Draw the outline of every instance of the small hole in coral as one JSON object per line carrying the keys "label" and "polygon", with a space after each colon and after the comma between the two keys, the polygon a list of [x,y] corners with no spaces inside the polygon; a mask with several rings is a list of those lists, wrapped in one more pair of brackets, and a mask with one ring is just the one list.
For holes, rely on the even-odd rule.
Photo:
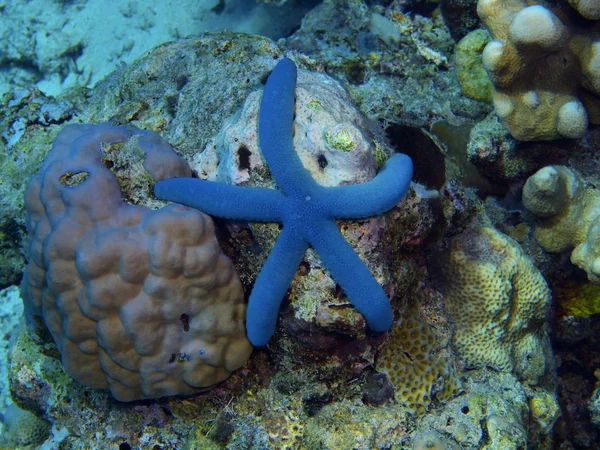
{"label": "small hole in coral", "polygon": [[322,154],[318,156],[318,163],[320,168],[323,169],[328,166],[328,162],[324,155],[322,155]]}
{"label": "small hole in coral", "polygon": [[241,144],[238,148],[237,152],[238,156],[238,169],[241,170],[246,170],[250,169],[250,159],[251,153],[247,146],[243,144]]}
{"label": "small hole in coral", "polygon": [[180,318],[179,318],[182,325],[184,331],[187,332],[188,332],[190,328],[189,323],[189,316],[186,314],[181,314]]}
{"label": "small hole in coral", "polygon": [[77,186],[85,181],[89,176],[89,172],[85,171],[81,171],[77,172],[67,172],[62,175],[59,179],[60,183],[64,186],[73,187]]}
{"label": "small hole in coral", "polygon": [[172,355],[171,353],[171,356],[169,360],[169,363],[171,363],[175,362],[177,356],[174,352]]}
{"label": "small hole in coral", "polygon": [[178,77],[176,81],[176,90],[181,90],[189,81],[189,76],[185,75],[182,75]]}
{"label": "small hole in coral", "polygon": [[307,275],[310,271],[310,264],[304,261],[302,261],[299,266],[299,274],[305,276],[303,275]]}
{"label": "small hole in coral", "polygon": [[461,412],[464,414],[468,414],[469,412],[469,408],[468,406],[464,406],[461,408]]}
{"label": "small hole in coral", "polygon": [[173,413],[172,412],[168,407],[164,406],[162,406],[161,409],[165,415],[170,417],[174,417]]}
{"label": "small hole in coral", "polygon": [[119,450],[131,450],[131,445],[126,442],[123,442],[119,444]]}

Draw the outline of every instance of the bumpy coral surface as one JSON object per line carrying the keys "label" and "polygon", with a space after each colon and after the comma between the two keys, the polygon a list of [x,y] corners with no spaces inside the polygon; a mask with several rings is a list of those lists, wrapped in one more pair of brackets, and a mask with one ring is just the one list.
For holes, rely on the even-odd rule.
{"label": "bumpy coral surface", "polygon": [[530,177],[524,185],[522,199],[526,208],[539,218],[534,233],[535,238],[547,252],[560,252],[572,249],[571,261],[586,272],[592,282],[600,284],[600,190],[587,186],[578,173],[567,167],[558,165],[544,167]]}
{"label": "bumpy coral surface", "polygon": [[407,407],[412,412],[424,412],[432,401],[434,397],[441,401],[446,400],[460,387],[460,381],[451,361],[446,357],[440,356],[435,330],[420,317],[417,309],[413,307],[406,311],[390,331],[377,363],[377,369],[387,374],[388,378],[394,387],[396,400]]}
{"label": "bumpy coral surface", "polygon": [[[583,137],[590,123],[600,123],[600,40],[597,33],[600,27],[598,22],[584,22],[576,13],[561,5],[546,6],[537,0],[478,0],[477,12],[494,39],[483,50],[483,63],[494,86],[493,103],[497,114],[515,138],[521,140],[536,140]],[[597,18],[595,1],[570,1],[582,15],[590,19]]]}
{"label": "bumpy coral surface", "polygon": [[522,378],[535,382],[548,370],[546,356],[549,351],[546,326],[546,315],[550,302],[550,292],[543,277],[515,241],[492,228],[484,228],[471,232],[465,233],[453,239],[449,253],[444,263],[444,272],[448,290],[445,302],[450,322],[455,326],[453,343],[468,368],[489,366],[501,371],[513,371]]}
{"label": "bumpy coral surface", "polygon": [[27,224],[30,235],[29,260],[22,288],[26,311],[30,318],[41,316],[56,342],[66,369],[72,377],[91,387],[108,388],[117,399],[124,401],[180,394],[191,394],[221,381],[246,361],[251,351],[243,326],[244,308],[242,287],[231,263],[222,253],[214,235],[213,223],[206,214],[174,204],[155,211],[128,204],[121,199],[121,189],[114,175],[103,163],[102,145],[125,141],[131,137],[146,154],[144,167],[155,180],[191,174],[186,162],[173,153],[171,147],[155,134],[102,124],[66,127],[58,136],[37,177],[33,178],[26,191]]}

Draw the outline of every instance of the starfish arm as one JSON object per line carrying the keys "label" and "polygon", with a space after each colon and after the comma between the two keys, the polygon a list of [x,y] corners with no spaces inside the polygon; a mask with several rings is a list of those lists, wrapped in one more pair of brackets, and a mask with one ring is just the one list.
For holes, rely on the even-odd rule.
{"label": "starfish arm", "polygon": [[261,151],[278,186],[288,195],[304,196],[310,187],[316,184],[312,177],[305,169],[294,147],[293,141],[294,98],[297,74],[296,66],[292,60],[284,58],[276,66],[270,75],[265,86],[260,106],[258,130]]}
{"label": "starfish arm", "polygon": [[370,328],[375,331],[385,331],[389,329],[393,320],[393,312],[388,298],[367,267],[360,259],[354,250],[341,234],[334,220],[321,223],[310,236],[310,243],[318,254],[321,260],[332,276],[344,291],[352,304],[365,318]]}
{"label": "starfish arm", "polygon": [[388,159],[376,177],[368,182],[364,183],[325,188],[322,192],[322,201],[326,206],[330,218],[342,219],[349,218],[353,219],[373,216],[381,214],[394,207],[406,193],[410,185],[413,169],[412,159],[404,154],[397,153]]}
{"label": "starfish arm", "polygon": [[246,316],[246,327],[248,339],[255,346],[261,346],[267,343],[275,331],[280,305],[303,257],[308,247],[307,243],[296,234],[284,226],[277,240],[256,280],[249,299]]}
{"label": "starfish arm", "polygon": [[157,182],[154,187],[154,193],[159,199],[183,204],[197,209],[214,216],[234,220],[269,222],[281,222],[281,212],[285,196],[278,190],[264,188],[236,186],[192,178],[179,177]]}

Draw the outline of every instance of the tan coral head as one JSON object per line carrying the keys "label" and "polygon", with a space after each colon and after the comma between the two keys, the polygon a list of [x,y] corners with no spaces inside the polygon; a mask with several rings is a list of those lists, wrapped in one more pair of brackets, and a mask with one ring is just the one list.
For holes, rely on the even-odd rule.
{"label": "tan coral head", "polygon": [[145,154],[144,169],[155,179],[171,176],[191,176],[190,167],[155,133],[106,124],[67,126],[59,133],[38,175],[31,180],[26,191],[27,226],[30,236],[29,261],[21,288],[27,315],[42,317],[60,352],[65,369],[75,379],[92,388],[108,388],[117,399],[124,401],[197,393],[222,381],[247,361],[252,349],[246,337],[244,323],[245,306],[242,286],[232,263],[222,252],[216,239],[212,219],[197,210],[174,204],[155,210],[126,203],[121,199],[121,187],[115,175],[103,163],[103,147],[120,142],[136,143]]}
{"label": "tan coral head", "polygon": [[509,26],[509,37],[517,47],[529,47],[538,48],[547,51],[553,51],[558,49],[564,45],[567,34],[565,27],[555,14],[541,5],[535,5],[524,8],[515,15]]}
{"label": "tan coral head", "polygon": [[[558,139],[562,138],[579,139],[585,136],[590,123],[600,123],[600,37],[588,26],[559,10],[559,6],[534,4],[534,0],[479,0],[478,13],[494,39],[487,44],[482,54],[482,62],[493,86],[492,98],[496,113],[514,138],[525,141]],[[577,2],[584,7],[585,0]]]}

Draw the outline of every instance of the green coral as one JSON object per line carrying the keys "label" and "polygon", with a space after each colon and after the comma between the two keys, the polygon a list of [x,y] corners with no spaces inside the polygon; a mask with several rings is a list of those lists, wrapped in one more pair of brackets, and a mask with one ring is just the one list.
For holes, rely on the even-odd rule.
{"label": "green coral", "polygon": [[353,138],[351,133],[347,129],[342,129],[333,134],[326,132],[325,135],[325,140],[328,146],[336,150],[347,152],[352,151],[356,147],[356,143]]}
{"label": "green coral", "polygon": [[487,102],[491,102],[492,85],[484,68],[481,57],[483,50],[491,39],[490,33],[482,29],[478,29],[467,34],[456,46],[455,59],[455,69],[457,78],[463,94],[468,97],[477,100]]}

